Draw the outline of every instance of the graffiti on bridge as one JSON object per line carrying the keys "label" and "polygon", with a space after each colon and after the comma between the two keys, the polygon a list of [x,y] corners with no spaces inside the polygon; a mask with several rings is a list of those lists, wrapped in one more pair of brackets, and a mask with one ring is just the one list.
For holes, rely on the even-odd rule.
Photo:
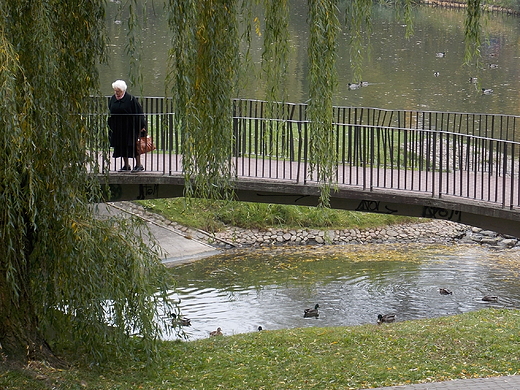
{"label": "graffiti on bridge", "polygon": [[455,222],[461,222],[462,213],[460,211],[450,210],[442,208],[427,206],[423,206],[423,218],[440,219],[447,220]]}
{"label": "graffiti on bridge", "polygon": [[399,210],[394,210],[390,208],[386,205],[382,207],[381,206],[381,201],[362,200],[356,208],[355,211],[369,212],[373,213],[392,214],[399,212],[397,211]]}
{"label": "graffiti on bridge", "polygon": [[159,184],[140,184],[139,187],[139,194],[137,199],[139,200],[143,200],[149,197],[156,198],[158,197]]}

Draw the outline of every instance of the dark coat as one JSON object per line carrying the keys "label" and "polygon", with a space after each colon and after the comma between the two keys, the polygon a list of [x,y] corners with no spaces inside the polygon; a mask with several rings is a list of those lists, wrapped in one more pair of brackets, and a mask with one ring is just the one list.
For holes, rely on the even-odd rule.
{"label": "dark coat", "polygon": [[110,115],[108,122],[110,133],[110,144],[114,149],[113,157],[135,157],[136,154],[135,149],[137,139],[141,134],[141,130],[146,128],[146,120],[141,106],[137,98],[126,92],[122,99],[117,100],[114,94],[111,98],[108,105]]}

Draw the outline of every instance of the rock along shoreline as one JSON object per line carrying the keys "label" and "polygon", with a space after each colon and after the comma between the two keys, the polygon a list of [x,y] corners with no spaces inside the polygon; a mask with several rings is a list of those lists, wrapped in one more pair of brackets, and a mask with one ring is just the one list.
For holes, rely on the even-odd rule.
{"label": "rock along shoreline", "polygon": [[264,230],[229,227],[223,231],[212,234],[204,231],[186,227],[157,214],[150,212],[140,205],[132,202],[115,202],[115,206],[139,217],[159,225],[166,226],[185,236],[205,243],[219,249],[247,248],[273,246],[326,245],[373,244],[406,243],[445,244],[478,244],[500,249],[520,247],[520,240],[515,237],[499,234],[495,232],[444,220],[432,220],[424,222],[393,225],[376,228],[364,229],[333,229],[323,230],[302,228],[298,229],[285,229],[271,228]]}

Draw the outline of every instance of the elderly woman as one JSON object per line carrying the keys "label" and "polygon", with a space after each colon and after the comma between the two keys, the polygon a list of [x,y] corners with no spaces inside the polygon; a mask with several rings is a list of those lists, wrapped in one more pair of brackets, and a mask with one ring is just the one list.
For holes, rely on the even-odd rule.
{"label": "elderly woman", "polygon": [[[110,146],[114,148],[113,157],[122,157],[124,163],[119,172],[131,171],[136,172],[145,171],[141,163],[140,156],[136,151],[136,144],[138,137],[146,135],[146,120],[141,106],[136,97],[127,93],[127,84],[122,80],[117,80],[112,83],[114,94],[110,99],[108,106],[110,113],[108,123],[110,130]],[[129,158],[135,158],[135,165],[133,170],[129,164]]]}

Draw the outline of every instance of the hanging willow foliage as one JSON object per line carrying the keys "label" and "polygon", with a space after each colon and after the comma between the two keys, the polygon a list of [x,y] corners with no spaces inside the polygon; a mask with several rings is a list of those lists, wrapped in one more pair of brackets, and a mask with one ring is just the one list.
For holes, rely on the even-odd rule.
{"label": "hanging willow foliage", "polygon": [[468,65],[473,59],[477,59],[477,64],[480,57],[481,37],[482,4],[482,0],[467,0],[467,5],[466,16],[464,25],[465,33],[465,61]]}
{"label": "hanging willow foliage", "polygon": [[129,59],[130,71],[129,78],[132,84],[139,86],[142,90],[143,80],[141,67],[142,51],[142,43],[139,37],[139,33],[142,29],[146,20],[146,7],[139,4],[139,0],[129,0],[128,2],[119,4],[121,12],[125,11],[124,7],[128,7],[128,17],[126,18],[127,30],[127,36],[126,53]]}
{"label": "hanging willow foliage", "polygon": [[[0,355],[16,361],[42,357],[47,360],[52,356],[48,346],[57,346],[64,340],[97,360],[114,351],[129,352],[133,342],[129,334],[141,333],[141,346],[151,354],[160,334],[157,303],[166,302],[167,276],[158,259],[157,250],[146,245],[147,230],[122,218],[98,218],[93,203],[100,198],[101,190],[97,179],[88,174],[87,165],[93,163],[85,149],[93,140],[94,129],[87,127],[82,113],[88,112],[88,96],[98,91],[97,65],[103,60],[106,43],[104,37],[105,1],[60,0],[3,0],[0,5],[0,146]],[[55,335],[44,341],[44,335]]]}
{"label": "hanging willow foliage", "polygon": [[354,82],[360,83],[363,67],[363,61],[369,53],[370,47],[371,20],[373,5],[373,0],[353,0],[346,3],[345,12],[345,23],[350,35],[350,43],[349,50],[351,66],[354,76]]}
{"label": "hanging willow foliage", "polygon": [[308,117],[310,121],[310,153],[312,170],[316,172],[319,180],[322,184],[320,199],[321,205],[328,206],[337,164],[337,157],[335,150],[336,133],[332,124],[333,112],[332,100],[337,80],[336,69],[336,50],[339,27],[337,0],[309,0],[309,23],[310,27],[309,52],[309,75],[310,79]]}
{"label": "hanging willow foliage", "polygon": [[[265,16],[265,22],[262,59],[263,76],[266,81],[266,98],[267,102],[265,116],[266,118],[263,137],[263,146],[266,148],[265,153],[272,156],[278,155],[278,148],[275,140],[279,139],[279,132],[282,131],[285,125],[284,121],[286,113],[284,112],[285,106],[280,102],[285,102],[286,98],[286,82],[287,70],[289,33],[288,26],[288,0],[264,0]],[[272,120],[269,118],[277,118],[277,120]]]}
{"label": "hanging willow foliage", "polygon": [[266,90],[266,97],[268,101],[275,101],[280,98],[284,102],[286,93],[285,84],[287,71],[288,49],[289,34],[288,25],[288,17],[289,13],[288,4],[288,0],[265,0],[265,20],[264,49],[262,55],[264,75],[267,83]]}
{"label": "hanging willow foliage", "polygon": [[[355,83],[361,81],[361,75],[363,71],[363,61],[370,53],[370,35],[372,31],[372,11],[374,7],[374,0],[352,0],[345,3],[345,24],[350,36],[350,43],[349,50],[351,66],[353,70]],[[412,11],[415,0],[396,0],[394,4],[397,16],[406,26],[405,37],[410,37],[413,33],[413,22]]]}
{"label": "hanging willow foliage", "polygon": [[[177,123],[183,135],[183,165],[187,181],[186,196],[196,194],[207,197],[216,197],[229,193],[228,175],[233,174],[228,155],[233,139],[228,115],[231,111],[231,103],[226,100],[238,93],[232,89],[238,85],[236,67],[241,67],[239,47],[235,40],[240,38],[237,29],[238,11],[247,16],[240,19],[251,23],[252,7],[264,3],[264,46],[262,70],[266,80],[266,98],[271,104],[267,106],[267,114],[283,119],[283,112],[278,112],[275,102],[284,99],[284,77],[287,67],[289,31],[287,21],[289,13],[289,0],[244,0],[239,3],[213,0],[204,2],[169,0],[170,27],[172,34],[170,89],[174,98]],[[320,204],[329,205],[330,192],[335,183],[335,169],[337,162],[335,151],[335,130],[332,124],[332,99],[336,84],[336,46],[340,28],[338,0],[308,0],[308,20],[310,32],[309,51],[309,106],[311,171],[316,174],[322,186]],[[369,38],[373,0],[354,0],[342,2],[345,9],[345,23],[351,34],[350,51],[350,60],[356,81],[361,80],[363,61],[369,50]],[[397,13],[407,26],[407,37],[413,33],[412,13],[414,0],[395,0],[394,4]],[[282,122],[277,122],[276,126],[266,120],[264,143],[268,148]],[[248,49],[251,37],[251,25],[244,28]],[[260,24],[256,16],[253,23],[254,31],[258,32]],[[479,20],[479,13],[473,20]],[[477,42],[474,36],[471,42]]]}
{"label": "hanging willow foliage", "polygon": [[[330,193],[335,183],[335,176],[337,163],[335,130],[333,124],[333,115],[332,98],[336,85],[336,45],[338,33],[340,27],[337,16],[338,1],[332,0],[308,0],[309,8],[310,39],[309,46],[309,89],[310,101],[308,115],[311,124],[310,135],[310,153],[312,170],[317,172],[318,180],[321,184],[320,205],[329,206]],[[369,52],[369,37],[371,30],[371,17],[374,0],[353,0],[345,2],[345,23],[350,33],[350,61],[356,83],[361,81],[363,59]],[[406,35],[410,36],[413,32],[412,13],[413,0],[398,0],[394,2],[397,12],[406,24]]]}
{"label": "hanging willow foliage", "polygon": [[397,16],[402,20],[406,27],[405,31],[405,35],[408,39],[413,35],[414,31],[413,18],[412,14],[413,6],[416,2],[416,0],[396,0],[396,7]]}
{"label": "hanging willow foliage", "polygon": [[202,1],[169,0],[170,28],[172,33],[171,71],[169,78],[172,88],[177,123],[182,133],[183,167],[187,183],[186,192],[187,197],[193,195],[216,198],[228,195],[230,187],[229,180],[232,172],[229,159],[232,146],[232,110],[231,99],[236,88],[239,60],[238,17],[237,1],[216,0]]}

